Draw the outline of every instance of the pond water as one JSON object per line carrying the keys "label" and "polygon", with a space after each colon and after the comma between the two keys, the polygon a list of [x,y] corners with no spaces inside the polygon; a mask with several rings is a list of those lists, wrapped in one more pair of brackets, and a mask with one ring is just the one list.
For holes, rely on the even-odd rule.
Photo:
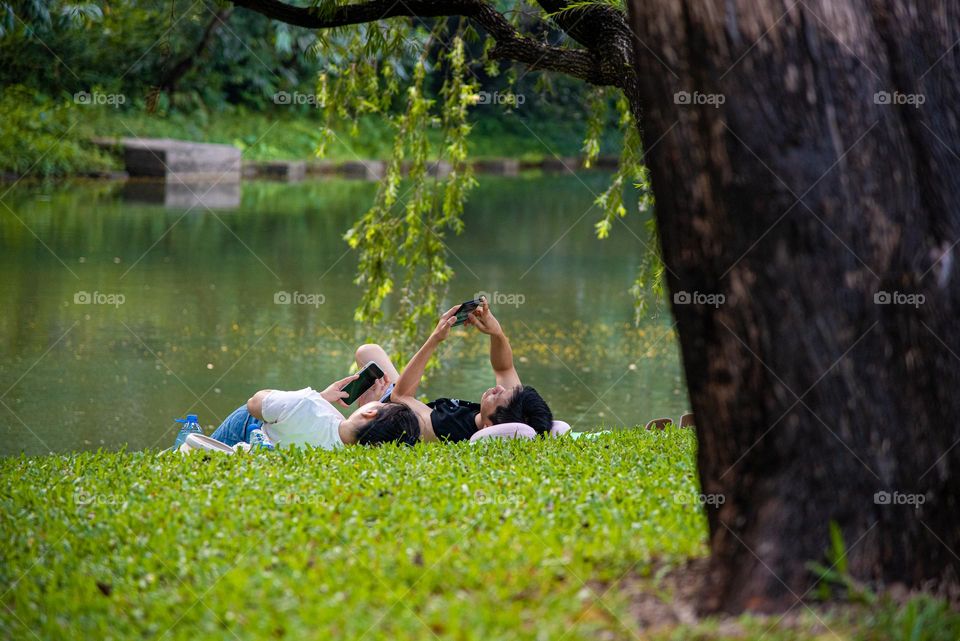
{"label": "pond water", "polygon": [[[357,260],[341,237],[372,200],[374,183],[331,180],[299,183],[244,182],[237,207],[210,211],[161,196],[152,200],[121,182],[99,181],[3,186],[0,232],[0,454],[169,446],[176,431],[172,419],[195,411],[208,432],[259,388],[320,388],[349,373],[356,344],[381,338],[375,328],[358,326],[352,315],[361,295],[353,281]],[[634,326],[630,288],[643,253],[643,221],[636,217],[616,226],[609,240],[597,241],[592,230],[600,212],[591,203],[610,177],[600,174],[482,179],[466,207],[464,234],[447,239],[456,275],[449,286],[449,305],[470,298],[477,290],[500,294],[493,308],[512,342],[520,379],[539,388],[557,415],[581,430],[637,425],[655,416],[677,416],[688,408],[671,320],[663,311]],[[485,336],[459,328],[445,345],[442,366],[420,390],[431,398],[445,396],[475,399],[492,383]],[[297,293],[300,304],[275,304],[280,292]]]}

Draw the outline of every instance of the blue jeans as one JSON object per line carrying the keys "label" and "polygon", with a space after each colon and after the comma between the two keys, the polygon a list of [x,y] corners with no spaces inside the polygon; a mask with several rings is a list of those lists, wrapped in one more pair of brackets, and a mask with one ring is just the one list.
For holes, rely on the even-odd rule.
{"label": "blue jeans", "polygon": [[251,431],[260,427],[263,423],[254,417],[249,413],[244,405],[236,410],[229,416],[224,421],[213,433],[211,437],[216,440],[222,442],[231,447],[235,445],[239,442],[249,442],[249,435]]}

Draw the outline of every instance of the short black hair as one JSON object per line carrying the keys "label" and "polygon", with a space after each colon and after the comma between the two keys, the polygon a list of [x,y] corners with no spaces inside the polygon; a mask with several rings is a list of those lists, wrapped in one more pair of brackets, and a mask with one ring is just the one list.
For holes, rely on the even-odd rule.
{"label": "short black hair", "polygon": [[553,415],[547,403],[533,387],[520,385],[509,402],[499,407],[492,413],[490,418],[493,424],[516,422],[525,423],[534,429],[538,435],[548,434],[552,430]]}
{"label": "short black hair", "polygon": [[356,436],[358,445],[379,445],[385,443],[393,443],[409,445],[414,445],[419,441],[420,433],[420,427],[416,414],[406,405],[399,403],[385,403],[379,408],[376,417],[358,429]]}

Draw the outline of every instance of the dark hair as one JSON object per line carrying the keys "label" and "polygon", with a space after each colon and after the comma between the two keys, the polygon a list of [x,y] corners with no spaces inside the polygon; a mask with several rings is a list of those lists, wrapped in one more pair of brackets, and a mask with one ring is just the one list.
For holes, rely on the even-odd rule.
{"label": "dark hair", "polygon": [[419,441],[420,431],[419,423],[416,414],[408,406],[398,403],[386,403],[378,409],[377,416],[358,429],[356,436],[358,445],[379,445],[385,443],[395,443],[409,445],[414,445]]}
{"label": "dark hair", "polygon": [[551,410],[545,401],[533,387],[521,385],[517,387],[515,392],[510,401],[499,407],[491,414],[490,419],[493,424],[516,422],[525,423],[534,429],[538,435],[549,433],[552,427],[553,417]]}

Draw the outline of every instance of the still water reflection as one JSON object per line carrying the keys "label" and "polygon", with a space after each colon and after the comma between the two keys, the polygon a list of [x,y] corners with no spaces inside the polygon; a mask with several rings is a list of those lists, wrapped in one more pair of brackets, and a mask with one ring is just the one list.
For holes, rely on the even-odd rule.
{"label": "still water reflection", "polygon": [[[360,294],[353,282],[356,258],[341,239],[344,232],[370,202],[376,185],[361,182],[329,181],[294,184],[244,182],[237,208],[210,211],[187,202],[149,200],[124,183],[92,182],[17,185],[2,199],[12,209],[0,217],[0,453],[160,447],[173,442],[173,418],[195,410],[208,431],[258,388],[322,387],[349,370],[354,345],[379,338],[376,328],[357,326],[352,315]],[[450,305],[483,290],[506,297],[494,309],[511,338],[521,379],[540,388],[558,416],[584,429],[639,424],[654,416],[677,416],[686,406],[675,340],[665,312],[634,326],[629,288],[644,249],[641,219],[629,220],[606,241],[596,241],[591,230],[600,213],[590,205],[608,177],[592,174],[580,180],[567,176],[483,179],[467,206],[465,233],[449,240],[456,275],[450,286]],[[461,329],[447,344],[443,368],[422,389],[428,396],[475,397],[491,383],[484,336]],[[302,304],[284,304],[280,292],[299,293]]]}

